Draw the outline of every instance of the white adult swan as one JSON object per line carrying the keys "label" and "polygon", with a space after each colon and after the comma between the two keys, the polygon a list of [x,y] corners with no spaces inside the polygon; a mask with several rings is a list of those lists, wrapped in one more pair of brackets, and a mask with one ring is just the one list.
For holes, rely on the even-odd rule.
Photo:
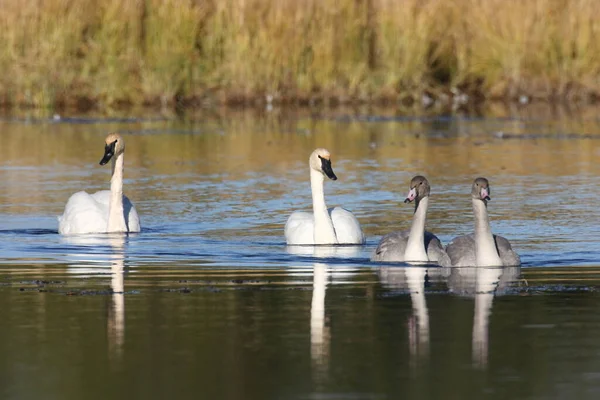
{"label": "white adult swan", "polygon": [[320,245],[343,244],[365,244],[365,238],[358,221],[351,212],[340,207],[328,209],[325,203],[323,187],[325,175],[333,180],[338,180],[332,169],[329,150],[318,148],[311,154],[309,161],[313,206],[313,213],[297,211],[292,214],[287,221],[284,232],[288,245]]}
{"label": "white adult swan", "polygon": [[77,192],[69,198],[62,216],[58,217],[60,234],[77,234],[123,232],[140,232],[139,218],[136,209],[127,197],[123,195],[123,173],[125,144],[121,135],[117,133],[111,133],[106,137],[105,153],[99,164],[104,166],[112,157],[112,174],[110,191],[106,190],[100,191],[91,195],[84,191]]}
{"label": "white adult swan", "polygon": [[460,236],[453,239],[446,248],[446,251],[451,260],[452,266],[483,266],[487,267],[500,266],[518,266],[521,264],[519,256],[512,249],[510,242],[503,237],[492,234],[487,211],[487,201],[491,200],[489,196],[491,192],[488,179],[481,177],[475,179],[471,191],[473,209],[475,218],[475,230],[474,234]]}
{"label": "white adult swan", "polygon": [[380,241],[371,259],[373,261],[401,261],[421,263],[434,263],[444,266],[450,266],[450,260],[443,247],[439,239],[433,234],[425,230],[426,216],[430,192],[430,186],[428,180],[423,176],[418,175],[413,178],[410,183],[410,189],[404,203],[415,201],[415,210],[412,223],[410,230],[398,231],[387,234]]}

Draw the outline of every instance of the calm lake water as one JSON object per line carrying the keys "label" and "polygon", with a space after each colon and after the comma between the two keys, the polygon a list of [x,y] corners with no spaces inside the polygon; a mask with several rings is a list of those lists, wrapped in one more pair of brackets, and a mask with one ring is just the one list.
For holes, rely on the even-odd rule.
{"label": "calm lake water", "polygon": [[[175,115],[135,114],[112,118],[72,115],[11,115],[0,118],[0,321],[0,399],[87,399],[132,398],[271,399],[563,399],[596,399],[600,397],[600,226],[598,216],[600,177],[600,122],[595,111],[577,114],[492,112],[486,116],[397,116],[391,112],[356,111],[303,114],[275,112],[234,112]],[[444,241],[474,230],[469,195],[472,178],[485,175],[493,188],[489,208],[493,231],[510,239],[524,262],[520,269],[446,269],[370,263],[369,258],[382,234],[409,226],[413,207],[402,203],[412,175],[425,174],[433,186],[427,226]],[[143,225],[141,234],[64,237],[57,234],[57,220],[70,194],[83,189],[89,192],[109,188],[110,166],[100,167],[105,135],[115,129],[125,136],[125,192],[137,207]],[[286,248],[283,234],[284,223],[292,210],[311,209],[307,159],[315,147],[329,148],[338,180],[325,182],[328,206],[342,205],[356,214],[368,238],[365,247]]]}

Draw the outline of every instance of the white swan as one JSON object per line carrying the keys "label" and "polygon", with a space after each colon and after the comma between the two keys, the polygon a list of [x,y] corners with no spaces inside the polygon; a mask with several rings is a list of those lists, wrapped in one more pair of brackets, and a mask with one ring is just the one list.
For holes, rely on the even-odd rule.
{"label": "white swan", "polygon": [[452,266],[483,266],[487,267],[502,266],[517,266],[521,265],[520,258],[517,253],[513,251],[509,241],[503,237],[492,234],[487,211],[487,203],[490,199],[489,195],[491,191],[488,180],[485,178],[480,177],[475,179],[471,191],[473,209],[475,218],[475,230],[474,234],[460,236],[453,239],[446,248],[446,251],[451,260]]}
{"label": "white swan", "polygon": [[121,135],[117,133],[112,133],[107,136],[104,155],[99,164],[104,166],[112,157],[112,174],[110,191],[106,190],[97,192],[91,195],[84,191],[77,192],[69,198],[62,216],[58,217],[60,234],[76,234],[122,232],[140,232],[139,218],[136,209],[127,197],[123,195],[123,173],[125,144]]}
{"label": "white swan", "polygon": [[426,216],[430,191],[430,186],[428,180],[423,176],[414,176],[410,183],[410,189],[404,203],[415,201],[415,210],[412,223],[410,230],[399,231],[390,233],[384,236],[380,241],[371,259],[373,261],[402,261],[420,263],[432,262],[444,266],[450,266],[450,260],[443,247],[439,239],[433,234],[425,230]]}
{"label": "white swan", "polygon": [[325,175],[333,180],[338,180],[331,167],[330,153],[325,149],[319,148],[314,150],[309,159],[311,185],[313,204],[313,213],[296,211],[288,219],[284,229],[287,245],[319,245],[342,244],[365,244],[365,238],[358,221],[351,212],[340,207],[328,209],[325,203],[323,187]]}

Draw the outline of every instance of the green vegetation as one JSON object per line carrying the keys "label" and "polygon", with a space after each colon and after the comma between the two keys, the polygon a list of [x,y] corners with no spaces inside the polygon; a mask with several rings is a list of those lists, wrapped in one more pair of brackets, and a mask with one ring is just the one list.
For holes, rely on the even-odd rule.
{"label": "green vegetation", "polygon": [[409,103],[425,95],[445,101],[458,92],[469,94],[469,102],[483,98],[563,100],[595,101],[600,91],[600,3],[593,0],[162,0],[5,0],[0,9],[0,101],[6,105],[102,107],[149,104],[199,104],[264,102],[271,95],[274,102],[309,103],[316,100],[331,103],[387,101]]}

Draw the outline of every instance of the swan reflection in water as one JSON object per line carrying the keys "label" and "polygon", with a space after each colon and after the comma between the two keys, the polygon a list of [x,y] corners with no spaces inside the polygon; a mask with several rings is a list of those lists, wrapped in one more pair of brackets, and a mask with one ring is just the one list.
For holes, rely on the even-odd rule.
{"label": "swan reflection in water", "polygon": [[319,263],[315,263],[313,269],[313,289],[310,314],[311,348],[311,357],[314,364],[322,368],[326,368],[328,364],[330,339],[330,328],[326,325],[325,312],[325,298],[328,276],[327,268],[326,264]]}
{"label": "swan reflection in water", "polygon": [[108,313],[108,326],[109,346],[113,348],[113,353],[121,355],[123,349],[125,329],[125,309],[124,286],[124,263],[125,253],[124,248],[126,235],[112,235],[110,241],[113,251],[111,259],[111,279],[112,303]]}
{"label": "swan reflection in water", "polygon": [[416,365],[417,361],[428,357],[429,353],[430,330],[429,321],[429,312],[426,301],[425,292],[425,287],[432,279],[439,280],[443,277],[443,269],[439,267],[415,266],[409,266],[405,267],[401,266],[383,266],[379,268],[379,278],[382,285],[385,288],[397,290],[407,290],[410,295],[412,306],[412,314],[408,320],[408,327],[409,347],[411,359],[411,365]]}
{"label": "swan reflection in water", "polygon": [[362,246],[344,245],[329,246],[329,245],[306,246],[302,245],[290,245],[286,247],[286,252],[293,255],[308,256],[312,256],[318,258],[334,258],[342,260],[346,258],[358,258],[363,250]]}
{"label": "swan reflection in water", "polygon": [[329,275],[333,278],[338,279],[354,275],[358,272],[364,270],[364,267],[357,262],[357,258],[361,256],[363,249],[361,246],[336,246],[321,245],[317,246],[286,246],[286,252],[290,255],[303,256],[296,259],[296,262],[305,261],[305,265],[290,265],[290,274],[305,274],[309,271],[312,275],[312,265],[307,268],[307,264],[321,263],[326,264],[329,268]]}
{"label": "swan reflection in water", "polygon": [[115,234],[82,235],[62,236],[61,242],[69,245],[78,247],[78,253],[70,253],[67,257],[71,262],[68,271],[72,273],[89,275],[105,273],[106,267],[110,266],[111,280],[110,287],[111,291],[110,302],[108,309],[107,327],[108,333],[108,344],[110,353],[120,356],[123,348],[125,331],[124,269],[127,234],[114,233]]}
{"label": "swan reflection in water", "polygon": [[451,291],[460,296],[473,297],[475,302],[472,336],[472,357],[473,365],[478,368],[486,368],[488,360],[489,336],[489,321],[495,296],[503,294],[512,282],[516,281],[520,275],[520,267],[473,267],[453,268],[447,283]]}
{"label": "swan reflection in water", "polygon": [[[319,378],[325,377],[329,364],[331,335],[325,314],[325,306],[326,288],[331,277],[341,277],[354,274],[358,267],[349,263],[344,263],[344,258],[355,258],[360,256],[362,248],[358,246],[287,246],[286,251],[290,254],[323,259],[323,262],[313,262],[312,268],[313,288],[310,312],[310,323],[311,357],[315,374]],[[299,274],[306,270],[307,266],[291,266],[296,270],[295,274]],[[329,258],[335,258],[333,265],[327,263]]]}

